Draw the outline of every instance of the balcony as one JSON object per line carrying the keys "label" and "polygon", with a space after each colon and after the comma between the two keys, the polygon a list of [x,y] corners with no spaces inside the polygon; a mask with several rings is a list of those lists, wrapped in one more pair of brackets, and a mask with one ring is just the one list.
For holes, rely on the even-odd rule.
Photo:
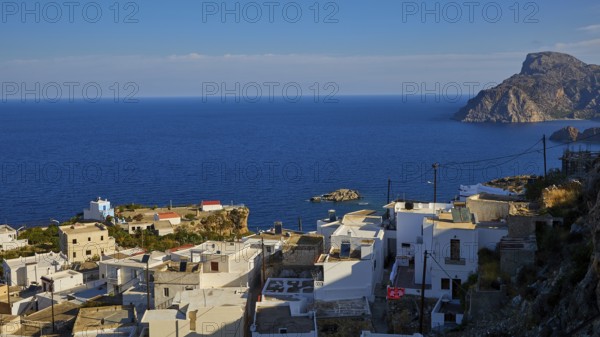
{"label": "balcony", "polygon": [[448,265],[464,265],[466,264],[466,260],[465,258],[453,259],[449,257],[446,257],[445,260],[445,264]]}
{"label": "balcony", "polygon": [[115,284],[121,284],[121,282],[122,278],[120,273],[111,274],[109,273],[106,277],[107,282]]}

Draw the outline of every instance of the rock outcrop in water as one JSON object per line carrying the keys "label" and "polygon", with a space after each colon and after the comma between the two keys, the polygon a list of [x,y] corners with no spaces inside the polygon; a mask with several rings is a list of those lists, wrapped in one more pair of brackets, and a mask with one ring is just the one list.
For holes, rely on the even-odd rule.
{"label": "rock outcrop in water", "polygon": [[595,127],[589,128],[581,132],[576,128],[571,126],[568,126],[555,132],[551,135],[549,139],[554,141],[567,143],[577,141],[591,143],[600,143],[600,127]]}
{"label": "rock outcrop in water", "polygon": [[520,73],[512,76],[496,87],[482,91],[455,114],[455,119],[465,122],[486,122],[509,123],[538,122],[551,120],[572,118],[581,119],[589,119],[600,116],[600,66],[587,64],[570,55],[554,52],[530,53],[524,62]]}
{"label": "rock outcrop in water", "polygon": [[355,200],[360,198],[360,195],[358,191],[349,189],[338,189],[338,190],[321,196],[317,196],[310,198],[311,202],[330,201],[337,202]]}
{"label": "rock outcrop in water", "polygon": [[577,141],[577,140],[581,135],[580,131],[576,128],[571,126],[567,126],[555,132],[551,135],[549,139],[553,141],[562,142],[570,142]]}

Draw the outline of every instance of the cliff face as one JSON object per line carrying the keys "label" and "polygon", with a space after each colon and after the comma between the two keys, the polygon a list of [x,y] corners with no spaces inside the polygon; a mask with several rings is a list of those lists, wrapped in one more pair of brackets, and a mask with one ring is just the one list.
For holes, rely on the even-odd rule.
{"label": "cliff face", "polygon": [[520,73],[512,76],[496,87],[482,91],[455,114],[455,118],[464,122],[491,122],[512,123],[535,122],[568,118],[578,118],[587,119],[600,116],[600,66],[586,64],[572,56],[566,54],[550,52],[528,54],[524,62]]}

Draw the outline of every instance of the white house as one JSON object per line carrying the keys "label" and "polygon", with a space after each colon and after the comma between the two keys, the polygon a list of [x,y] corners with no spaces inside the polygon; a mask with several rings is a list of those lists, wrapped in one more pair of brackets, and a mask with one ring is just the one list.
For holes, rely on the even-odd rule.
{"label": "white house", "polygon": [[[381,225],[382,221],[381,217],[369,215],[370,211],[360,211],[347,214],[336,226],[336,230],[331,234],[328,253],[321,255],[315,265],[322,267],[315,283],[315,300],[328,301],[343,299],[350,299],[366,297],[370,301],[374,301],[374,290],[377,284],[382,282],[384,259],[384,231]],[[328,234],[322,229],[328,226],[320,226],[324,236]]]}
{"label": "white house", "polygon": [[415,255],[415,245],[419,242],[423,240],[423,220],[427,217],[433,216],[439,211],[448,210],[454,206],[450,203],[426,203],[410,202],[399,202],[395,203],[394,211],[396,222],[396,233],[397,237],[396,244],[397,257],[407,260],[413,259]]}
{"label": "white house", "polygon": [[[460,296],[461,286],[468,278],[470,274],[477,272],[478,264],[478,252],[480,248],[494,246],[507,234],[507,227],[499,222],[495,223],[485,222],[477,223],[473,214],[463,204],[457,207],[442,211],[435,215],[422,218],[422,224],[418,226],[411,222],[404,222],[415,237],[411,239],[404,233],[398,233],[404,242],[410,243],[410,247],[406,247],[410,254],[398,255],[390,280],[394,287],[405,288],[406,294],[419,295],[422,281],[422,273],[426,250],[427,256],[425,279],[426,288],[425,296],[429,298],[441,298],[442,296],[449,301],[456,301]],[[402,227],[400,220],[405,217],[404,212],[398,214],[399,232]],[[452,307],[445,302],[441,308],[447,308]],[[483,246],[480,241],[484,241]]]}
{"label": "white house", "polygon": [[4,278],[8,284],[26,287],[32,284],[40,284],[42,276],[49,276],[62,270],[68,266],[68,262],[65,254],[50,252],[43,254],[35,254],[34,256],[17,258],[3,261]]}
{"label": "white house", "polygon": [[174,212],[165,212],[161,213],[155,213],[154,216],[154,220],[157,221],[168,221],[173,225],[179,225],[181,222],[181,217],[178,213]]}
{"label": "white house", "polygon": [[55,273],[51,275],[41,277],[41,282],[43,291],[51,291],[51,284],[55,285],[54,286],[54,292],[59,292],[64,291],[75,288],[84,284],[84,278],[82,273],[72,270],[64,270]]}
{"label": "white house", "polygon": [[18,248],[28,245],[28,239],[21,240],[17,240],[18,232],[10,226],[5,224],[0,226],[0,250],[9,250]]}
{"label": "white house", "polygon": [[148,310],[143,314],[142,324],[148,331],[148,337],[178,336],[185,337],[201,337],[216,336],[241,337],[245,335],[245,310],[248,297],[248,288],[217,288],[209,290],[187,290],[177,294],[173,302],[179,309],[170,309]]}
{"label": "white house", "polygon": [[[438,218],[427,218],[424,225],[427,232],[433,231],[431,245],[421,247],[420,251],[427,249],[430,254],[428,257],[430,269],[430,276],[431,292],[437,296],[448,295],[452,299],[459,299],[462,283],[468,279],[469,275],[477,271],[478,263],[478,239],[477,226],[472,222],[454,218],[450,212],[440,213]],[[418,254],[415,258],[415,270],[422,270],[423,254]],[[420,282],[421,276],[415,273],[416,279]],[[456,209],[452,210],[456,213]]]}
{"label": "white house", "polygon": [[83,219],[86,220],[104,221],[108,215],[109,216],[114,217],[114,210],[111,206],[110,202],[106,199],[101,199],[103,198],[99,197],[94,201],[90,201],[89,208],[83,210]]}
{"label": "white house", "polygon": [[202,264],[201,283],[201,288],[238,287],[242,286],[245,287],[252,283],[259,276],[261,261],[260,257],[261,251],[260,246],[237,242],[208,241],[193,247],[175,251],[170,253],[170,259],[175,262],[180,261],[185,261]]}
{"label": "white house", "polygon": [[116,294],[121,293],[130,288],[146,283],[145,274],[147,268],[151,269],[163,263],[168,259],[166,253],[152,251],[146,263],[145,258],[146,254],[140,254],[122,258],[119,256],[100,261],[99,266],[100,278],[106,280],[108,293]]}
{"label": "white house", "polygon": [[220,201],[216,200],[203,200],[201,203],[201,211],[205,212],[216,211],[222,210],[223,208]]}

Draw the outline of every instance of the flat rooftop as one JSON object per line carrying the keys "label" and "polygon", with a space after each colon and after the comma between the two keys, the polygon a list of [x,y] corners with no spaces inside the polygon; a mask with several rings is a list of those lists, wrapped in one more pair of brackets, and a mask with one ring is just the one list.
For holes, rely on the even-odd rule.
{"label": "flat rooftop", "polygon": [[435,225],[437,229],[454,229],[473,230],[476,228],[476,224],[469,222],[454,222],[451,213],[447,212],[444,212],[439,214],[437,218],[426,218],[426,221]]}
{"label": "flat rooftop", "polygon": [[[201,263],[187,262],[180,262],[168,261],[151,269],[158,272],[166,272],[187,273],[200,273],[202,265]],[[185,266],[185,269],[182,268]]]}
{"label": "flat rooftop", "polygon": [[352,237],[365,238],[373,239],[378,237],[379,233],[383,230],[381,226],[370,223],[364,223],[361,225],[351,225],[343,224],[335,230],[332,236],[347,236],[350,232]]}
{"label": "flat rooftop", "polygon": [[[411,289],[421,289],[421,283],[415,283],[415,268],[413,264],[407,266],[398,266],[397,269],[395,278],[393,281],[393,286],[396,287]],[[431,289],[431,285],[426,283],[425,288],[426,290]],[[422,279],[421,275],[419,275],[419,279]]]}
{"label": "flat rooftop", "polygon": [[70,277],[81,275],[81,273],[73,270],[63,270],[47,276],[45,277],[52,279],[56,281],[57,280],[68,278],[72,278]]}
{"label": "flat rooftop", "polygon": [[66,234],[75,234],[90,233],[103,231],[107,231],[106,226],[99,223],[88,223],[84,224],[80,223],[78,223],[71,225],[59,226],[59,230]]}
{"label": "flat rooftop", "polygon": [[321,256],[318,260],[318,262],[334,262],[341,261],[356,260],[360,260],[361,258],[361,251],[357,249],[350,251],[350,253],[348,257],[341,257],[340,254],[340,250],[335,248],[332,248],[329,254],[322,254]]}
{"label": "flat rooftop", "polygon": [[143,323],[147,323],[153,321],[160,320],[158,321],[169,320],[185,320],[186,318],[184,314],[178,310],[174,309],[160,309],[158,310],[146,310],[143,316],[142,321]]}
{"label": "flat rooftop", "polygon": [[333,317],[363,317],[371,315],[370,307],[368,301],[364,298],[358,298],[354,299],[349,299],[330,301],[317,301],[315,304],[318,318]]}
{"label": "flat rooftop", "polygon": [[282,295],[288,294],[292,294],[313,293],[314,289],[314,279],[272,278],[269,278],[264,288],[263,294],[269,294],[267,293]]}
{"label": "flat rooftop", "polygon": [[109,306],[85,308],[81,308],[78,315],[73,329],[73,333],[82,332],[88,330],[113,329],[125,326],[136,326],[136,321],[133,306],[119,306]]}
{"label": "flat rooftop", "polygon": [[48,252],[50,253],[34,254],[33,256],[23,257],[19,257],[12,259],[3,261],[10,267],[14,268],[31,264],[37,264],[40,268],[53,266],[66,264],[67,262],[65,256],[60,253]]}
{"label": "flat rooftop", "polygon": [[315,330],[315,324],[314,319],[307,316],[299,316],[293,317],[290,312],[290,309],[288,305],[278,305],[276,306],[257,306],[256,319],[256,331],[262,334],[280,334],[280,329],[284,328],[287,329],[287,334],[302,333],[307,333]]}
{"label": "flat rooftop", "polygon": [[235,307],[245,308],[248,298],[248,288],[230,287],[225,288],[199,289],[183,291],[176,296],[173,302],[179,304],[180,308],[183,306],[188,305],[188,311],[191,311],[203,308],[224,307],[232,308]]}

